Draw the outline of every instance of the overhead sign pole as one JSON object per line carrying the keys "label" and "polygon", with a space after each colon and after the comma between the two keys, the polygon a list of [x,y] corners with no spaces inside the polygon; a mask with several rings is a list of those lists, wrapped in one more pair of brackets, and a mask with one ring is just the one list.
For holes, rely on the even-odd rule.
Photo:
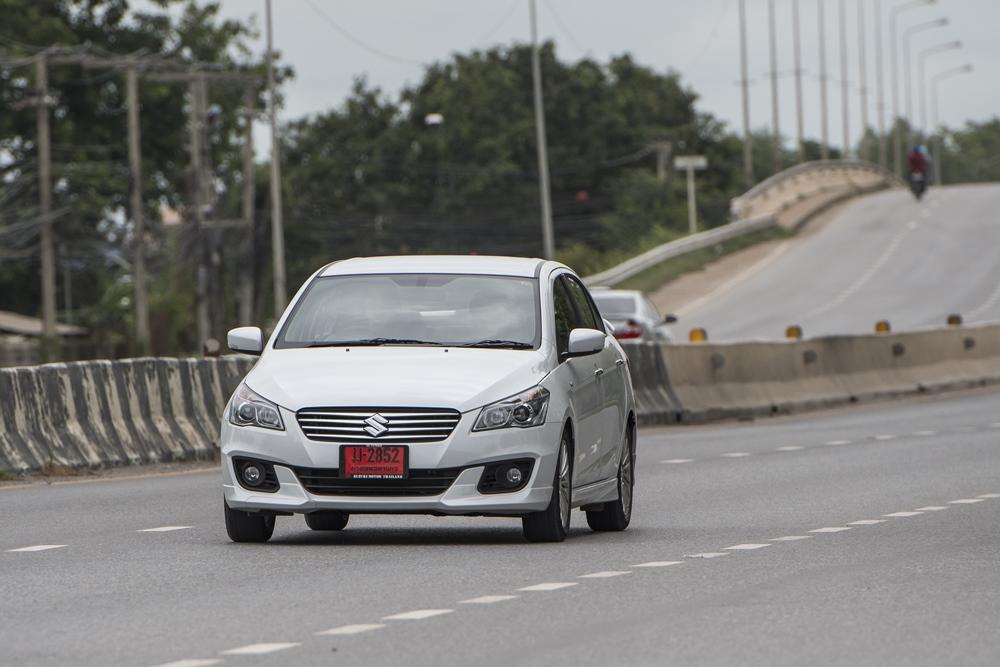
{"label": "overhead sign pole", "polygon": [[696,192],[694,174],[696,170],[706,170],[708,165],[707,156],[679,156],[675,158],[674,163],[675,170],[687,172],[687,193],[689,217],[689,233],[693,234],[697,232]]}

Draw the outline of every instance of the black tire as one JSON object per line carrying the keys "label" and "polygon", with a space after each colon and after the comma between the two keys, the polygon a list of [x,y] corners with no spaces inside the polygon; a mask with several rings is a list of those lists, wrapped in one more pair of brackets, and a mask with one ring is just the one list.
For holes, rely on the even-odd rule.
{"label": "black tire", "polygon": [[251,513],[232,509],[224,501],[225,519],[227,533],[232,542],[245,543],[263,543],[268,541],[273,534],[275,523],[275,516],[261,513]]}
{"label": "black tire", "polygon": [[565,539],[569,531],[572,502],[572,457],[568,435],[564,432],[560,445],[559,455],[553,480],[552,497],[548,506],[544,511],[531,513],[522,517],[522,525],[525,538],[530,542],[561,542]]}
{"label": "black tire", "polygon": [[305,515],[305,522],[310,529],[316,531],[338,531],[344,529],[348,523],[349,519],[349,514],[337,511],[323,511],[310,513]]}
{"label": "black tire", "polygon": [[622,531],[626,529],[630,522],[632,510],[635,473],[635,441],[633,429],[630,427],[627,432],[625,444],[618,471],[618,485],[619,495],[617,500],[606,503],[601,510],[586,512],[587,522],[591,529],[598,532],[611,531]]}

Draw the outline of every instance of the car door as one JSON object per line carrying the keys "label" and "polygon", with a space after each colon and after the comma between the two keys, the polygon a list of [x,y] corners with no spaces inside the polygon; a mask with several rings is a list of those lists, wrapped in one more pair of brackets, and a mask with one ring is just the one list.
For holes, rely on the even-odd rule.
{"label": "car door", "polygon": [[[609,335],[601,352],[580,359],[588,359],[597,384],[600,407],[595,426],[599,433],[599,438],[587,453],[588,479],[594,481],[605,479],[615,474],[624,421],[625,395],[622,377],[624,361]],[[576,277],[568,274],[563,277],[577,315],[578,326],[605,331],[604,324],[597,308],[586,289]]]}
{"label": "car door", "polygon": [[[575,455],[574,464],[574,486],[581,486],[600,479],[600,452],[604,444],[604,434],[602,428],[602,411],[603,405],[599,379],[599,355],[588,356],[565,359],[561,364],[568,377],[569,399],[574,416]],[[590,327],[590,323],[582,321],[572,299],[567,283],[566,274],[559,274],[553,282],[553,298],[557,347],[560,357],[567,351],[569,333],[573,328]]]}

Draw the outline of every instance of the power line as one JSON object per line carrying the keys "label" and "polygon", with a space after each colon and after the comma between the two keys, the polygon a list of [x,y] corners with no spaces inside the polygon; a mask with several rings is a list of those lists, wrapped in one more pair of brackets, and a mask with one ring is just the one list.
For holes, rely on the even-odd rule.
{"label": "power line", "polygon": [[481,44],[491,40],[494,36],[510,19],[522,3],[522,0],[514,0],[493,27],[473,43],[477,44]]}
{"label": "power line", "polygon": [[583,48],[563,21],[548,0],[543,0],[543,3],[552,18],[571,43],[581,54],[586,55],[589,51]]}
{"label": "power line", "polygon": [[402,64],[424,66],[423,62],[391,54],[371,45],[355,36],[342,26],[335,21],[311,0],[306,0],[306,4],[333,29],[351,42],[363,49],[375,55],[388,60]]}

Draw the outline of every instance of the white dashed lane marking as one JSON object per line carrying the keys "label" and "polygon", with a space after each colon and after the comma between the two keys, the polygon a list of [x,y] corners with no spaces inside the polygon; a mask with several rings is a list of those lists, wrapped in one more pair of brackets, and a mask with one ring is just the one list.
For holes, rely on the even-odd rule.
{"label": "white dashed lane marking", "polygon": [[220,659],[185,659],[157,665],[156,667],[207,667],[218,664],[223,661]]}
{"label": "white dashed lane marking", "polygon": [[988,494],[984,494],[977,496],[977,498],[984,499],[993,499],[1000,498],[1000,493],[986,493]]}
{"label": "white dashed lane marking", "polygon": [[805,448],[802,446],[783,446],[776,448],[776,451],[785,452],[790,452],[803,450]]}
{"label": "white dashed lane marking", "polygon": [[361,634],[385,627],[385,624],[352,624],[338,627],[316,633],[317,635],[326,636],[341,636]]}
{"label": "white dashed lane marking", "polygon": [[511,595],[487,595],[460,601],[460,604],[491,604],[515,599],[519,596]]}
{"label": "white dashed lane marking", "polygon": [[37,545],[6,550],[10,553],[23,552],[36,552],[62,548],[64,548],[68,545],[58,545],[52,544],[50,545],[45,544],[41,545]]}
{"label": "white dashed lane marking", "polygon": [[525,587],[518,589],[519,591],[534,592],[544,592],[557,590],[577,585],[577,582],[552,582],[548,583],[543,583]]}
{"label": "white dashed lane marking", "polygon": [[937,432],[932,430],[923,430],[921,431],[917,431],[913,432],[913,435],[923,437],[932,436],[937,434]]}
{"label": "white dashed lane marking", "polygon": [[1000,422],[994,422],[994,423],[989,424],[990,428],[996,429],[1000,428]]}
{"label": "white dashed lane marking", "polygon": [[455,610],[449,609],[420,609],[388,616],[385,617],[381,620],[421,620],[450,613]]}
{"label": "white dashed lane marking", "polygon": [[188,529],[193,528],[190,526],[164,526],[162,527],[151,528],[138,530],[135,532],[147,532],[151,533],[166,532],[170,532]]}
{"label": "white dashed lane marking", "polygon": [[949,509],[944,506],[926,506],[924,507],[920,507],[915,511],[922,512],[926,512],[941,511]]}
{"label": "white dashed lane marking", "polygon": [[874,525],[887,522],[883,519],[870,519],[866,520],[860,520],[847,523],[852,526],[857,525]]}
{"label": "white dashed lane marking", "polygon": [[830,446],[834,446],[847,445],[853,442],[849,440],[832,440],[824,443],[825,445]]}
{"label": "white dashed lane marking", "polygon": [[740,544],[724,548],[727,550],[754,550],[763,548],[771,546],[770,544],[744,543],[746,544]]}
{"label": "white dashed lane marking", "polygon": [[967,499],[961,499],[949,501],[948,500],[949,504],[970,504],[982,502],[985,500],[982,498],[969,498]]}
{"label": "white dashed lane marking", "polygon": [[720,456],[728,458],[740,458],[750,456],[750,453],[746,452],[731,452],[729,453],[725,453]]}
{"label": "white dashed lane marking", "polygon": [[777,538],[773,538],[771,541],[776,542],[786,542],[797,541],[801,540],[810,539],[811,536],[801,535],[794,535],[790,536],[785,536]]}
{"label": "white dashed lane marking", "polygon": [[261,643],[253,644],[233,649],[222,651],[221,655],[264,655],[288,649],[299,646],[301,643],[291,642],[277,642],[275,643]]}
{"label": "white dashed lane marking", "polygon": [[840,526],[838,527],[827,527],[815,529],[808,531],[811,533],[836,533],[846,531],[851,529],[845,526]]}
{"label": "white dashed lane marking", "polygon": [[682,564],[683,561],[652,561],[635,565],[631,567],[642,568],[658,568]]}
{"label": "white dashed lane marking", "polygon": [[692,559],[710,559],[730,555],[726,552],[705,552],[701,553],[686,555],[685,554],[685,558]]}
{"label": "white dashed lane marking", "polygon": [[906,517],[910,517],[922,514],[924,512],[916,511],[901,511],[883,515],[884,517],[897,518]]}
{"label": "white dashed lane marking", "polygon": [[598,572],[582,575],[578,578],[592,578],[596,579],[603,578],[610,578],[630,574],[630,571],[601,571]]}
{"label": "white dashed lane marking", "polygon": [[886,441],[894,439],[897,436],[889,434],[882,434],[874,436],[874,440],[879,441]]}
{"label": "white dashed lane marking", "polygon": [[676,459],[670,459],[661,461],[661,463],[666,464],[680,464],[689,463],[693,461],[693,459],[678,458]]}

